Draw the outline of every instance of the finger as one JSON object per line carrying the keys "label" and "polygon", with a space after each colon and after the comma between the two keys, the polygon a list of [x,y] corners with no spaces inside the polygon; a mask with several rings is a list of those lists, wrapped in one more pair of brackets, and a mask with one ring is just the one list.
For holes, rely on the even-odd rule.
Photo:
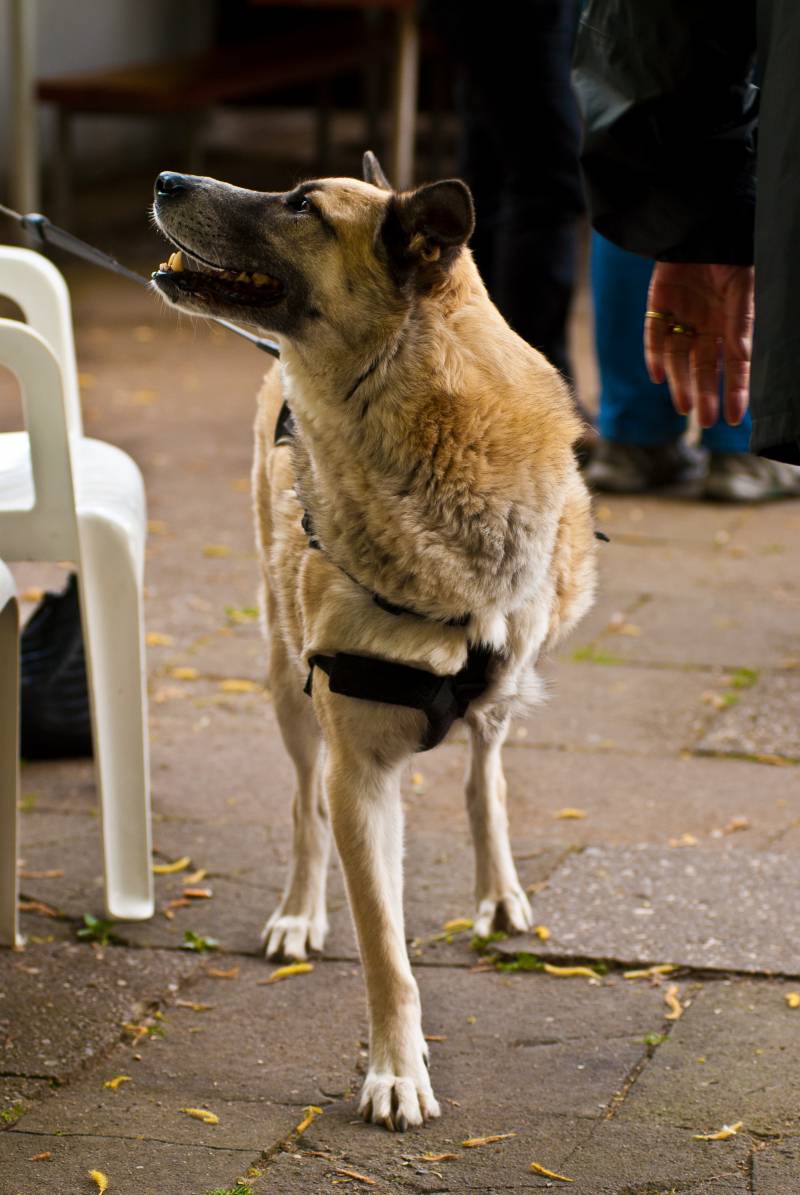
{"label": "finger", "polygon": [[711,427],[717,421],[719,409],[720,349],[717,337],[706,333],[697,335],[691,340],[690,354],[690,372],[693,403],[697,412],[700,426],[704,428]]}
{"label": "finger", "polygon": [[649,376],[654,385],[663,383],[665,376],[664,349],[668,328],[668,320],[653,315],[649,315],[645,318],[644,331],[644,345],[645,359]]}
{"label": "finger", "polygon": [[735,426],[741,422],[747,409],[749,398],[750,365],[752,349],[753,304],[752,287],[741,290],[726,313],[724,345],[725,363],[725,417],[727,422]]}
{"label": "finger", "polygon": [[673,403],[679,413],[687,415],[692,407],[692,394],[689,355],[689,336],[672,333],[666,337],[663,357],[666,375]]}
{"label": "finger", "polygon": [[750,364],[749,359],[733,359],[727,357],[725,363],[725,391],[724,408],[726,421],[733,426],[737,426],[741,423],[748,408],[749,398]]}

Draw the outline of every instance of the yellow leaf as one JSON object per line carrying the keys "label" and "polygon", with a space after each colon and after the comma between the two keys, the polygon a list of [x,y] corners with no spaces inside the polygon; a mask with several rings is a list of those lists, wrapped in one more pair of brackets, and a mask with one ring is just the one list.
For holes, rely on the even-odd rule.
{"label": "yellow leaf", "polygon": [[116,1090],[124,1083],[132,1081],[131,1077],[126,1075],[118,1075],[111,1079],[104,1082],[103,1087],[113,1090]]}
{"label": "yellow leaf", "polygon": [[726,834],[730,834],[748,829],[750,824],[748,818],[744,816],[736,816],[727,824],[723,831]]}
{"label": "yellow leaf", "polygon": [[179,1109],[181,1112],[208,1125],[217,1125],[219,1122],[219,1117],[212,1112],[205,1109],[188,1107]]}
{"label": "yellow leaf", "polygon": [[202,868],[185,877],[183,882],[187,885],[192,885],[201,882],[207,875],[207,869]]}
{"label": "yellow leaf", "polygon": [[662,964],[652,966],[647,968],[627,971],[623,973],[623,979],[630,980],[644,978],[650,978],[661,975],[665,975],[670,973],[677,969],[676,965],[672,964]]}
{"label": "yellow leaf", "polygon": [[51,1160],[53,1155],[51,1151],[44,1151],[34,1155],[29,1159],[32,1161],[44,1161]]}
{"label": "yellow leaf", "polygon": [[103,1172],[95,1169],[88,1171],[88,1175],[95,1183],[100,1194],[101,1195],[109,1189],[109,1181],[107,1177]]}
{"label": "yellow leaf", "polygon": [[443,931],[450,934],[459,933],[472,929],[474,924],[473,920],[468,918],[460,918],[448,921],[443,926]]}
{"label": "yellow leaf", "polygon": [[215,968],[208,968],[206,973],[209,977],[222,980],[235,980],[239,975],[241,966],[237,965],[226,970]]}
{"label": "yellow leaf", "polygon": [[265,979],[257,981],[259,985],[265,985],[274,983],[290,977],[311,972],[314,970],[314,964],[309,962],[301,962],[280,967],[275,970]]}
{"label": "yellow leaf", "polygon": [[153,864],[152,868],[153,874],[164,875],[169,875],[177,873],[186,869],[191,863],[191,857],[185,856],[170,863],[165,863]]}
{"label": "yellow leaf", "polygon": [[377,1180],[349,1169],[343,1168],[337,1168],[335,1173],[349,1178],[367,1185],[376,1185]]}
{"label": "yellow leaf", "polygon": [[538,925],[534,927],[533,933],[542,941],[548,941],[552,935],[550,931],[545,925]]}
{"label": "yellow leaf", "polygon": [[479,1147],[495,1143],[505,1139],[511,1138],[517,1136],[515,1131],[510,1133],[498,1134],[480,1137],[469,1138],[461,1142],[464,1148],[472,1148]]}
{"label": "yellow leaf", "polygon": [[181,1008],[189,1009],[195,1012],[204,1012],[213,1009],[214,1005],[206,1003],[195,1002],[179,999],[175,1001],[175,1006]]}
{"label": "yellow leaf", "polygon": [[147,646],[169,646],[173,645],[174,641],[173,637],[167,634],[154,631],[149,631],[146,635],[146,642]]}
{"label": "yellow leaf", "polygon": [[211,890],[206,888],[188,887],[184,887],[184,897],[196,899],[208,899],[212,898],[213,894]]}
{"label": "yellow leaf", "polygon": [[167,670],[168,675],[175,679],[184,680],[195,680],[199,678],[199,672],[196,668],[187,666],[173,666]]}
{"label": "yellow leaf", "polygon": [[558,966],[553,964],[545,963],[542,967],[546,973],[557,977],[583,977],[596,979],[600,980],[602,978],[599,973],[587,966]]}
{"label": "yellow leaf", "polygon": [[561,809],[554,814],[555,819],[572,820],[580,820],[586,818],[587,814],[584,810],[576,808],[567,807]]}
{"label": "yellow leaf", "polygon": [[573,1182],[574,1180],[550,1170],[535,1162],[530,1163],[530,1170],[545,1177],[556,1181],[565,1182]]}
{"label": "yellow leaf", "polygon": [[219,558],[231,555],[231,548],[225,545],[213,544],[203,546],[203,556],[207,558]]}
{"label": "yellow leaf", "polygon": [[726,1140],[736,1135],[743,1127],[743,1122],[739,1121],[731,1125],[723,1125],[722,1129],[715,1133],[709,1134],[694,1134],[693,1138],[697,1140],[713,1141]]}
{"label": "yellow leaf", "polygon": [[664,1000],[670,1011],[664,1015],[666,1020],[675,1021],[681,1018],[685,1010],[678,999],[679,989],[678,984],[671,984],[665,993]]}
{"label": "yellow leaf", "polygon": [[439,1154],[428,1153],[418,1156],[417,1160],[432,1163],[440,1163],[445,1161],[458,1160],[458,1155],[454,1153],[443,1153]]}
{"label": "yellow leaf", "polygon": [[230,678],[224,680],[219,683],[219,688],[222,692],[231,693],[246,693],[259,692],[262,687],[259,683],[252,680],[244,679]]}
{"label": "yellow leaf", "polygon": [[313,1122],[317,1116],[323,1115],[323,1109],[315,1105],[311,1105],[304,1108],[304,1117],[298,1124],[295,1129],[296,1134],[302,1134]]}
{"label": "yellow leaf", "polygon": [[794,992],[785,993],[785,1000],[789,1008],[793,1009],[800,1008],[800,993]]}

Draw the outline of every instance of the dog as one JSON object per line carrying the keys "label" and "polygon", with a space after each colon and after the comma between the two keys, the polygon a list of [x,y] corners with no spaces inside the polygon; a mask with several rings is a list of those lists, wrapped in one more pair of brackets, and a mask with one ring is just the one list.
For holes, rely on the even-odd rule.
{"label": "dog", "polygon": [[[285,193],[258,193],[203,177],[163,173],[157,182],[153,217],[176,250],[152,278],[168,303],[199,316],[221,316],[278,337],[281,365],[268,372],[258,401],[252,496],[261,563],[271,691],[283,737],[296,771],[292,858],[284,895],[263,932],[267,958],[301,960],[323,948],[327,926],[325,889],[331,825],[343,868],[365,974],[369,1014],[369,1064],[359,1103],[364,1119],[401,1132],[441,1113],[431,1085],[418,990],[407,956],[403,918],[401,773],[416,751],[438,740],[455,716],[464,716],[472,747],[466,792],[476,860],[476,934],[531,929],[531,910],[511,857],[501,750],[511,717],[542,698],[536,662],[573,627],[594,601],[596,550],[589,498],[572,451],[581,429],[566,384],[543,356],[513,333],[489,298],[467,246],[475,222],[471,193],[454,178],[395,193],[372,153],[365,154],[363,179],[329,178],[305,182]],[[273,432],[284,400],[283,432]]]}

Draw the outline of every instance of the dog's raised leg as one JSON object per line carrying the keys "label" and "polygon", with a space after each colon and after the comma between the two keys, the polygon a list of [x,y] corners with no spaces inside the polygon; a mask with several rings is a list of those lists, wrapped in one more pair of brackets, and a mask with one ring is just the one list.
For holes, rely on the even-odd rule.
{"label": "dog's raised leg", "polygon": [[403,824],[399,777],[402,758],[390,764],[379,762],[377,751],[357,748],[357,741],[332,740],[326,726],[329,750],[326,766],[326,784],[335,838],[341,858],[366,978],[370,1029],[369,1067],[360,1098],[360,1110],[365,1119],[401,1131],[441,1114],[428,1076],[428,1049],[422,1031],[419,992],[407,957],[402,900],[402,846]]}
{"label": "dog's raised leg", "polygon": [[287,882],[281,902],[266,924],[261,937],[268,958],[303,960],[309,951],[321,951],[327,934],[326,883],[330,843],[330,828],[322,782],[322,738],[312,704],[305,695],[291,666],[280,633],[276,629],[271,640],[270,680],[275,708],[285,745],[295,767],[297,785],[292,804],[293,826],[292,854]]}
{"label": "dog's raised leg", "polygon": [[471,743],[471,757],[466,789],[467,802],[476,860],[476,895],[477,911],[474,928],[477,936],[486,937],[493,931],[524,932],[531,928],[532,918],[529,901],[520,884],[511,852],[506,805],[507,786],[502,766],[501,751],[508,729],[509,717],[480,713],[468,717]]}

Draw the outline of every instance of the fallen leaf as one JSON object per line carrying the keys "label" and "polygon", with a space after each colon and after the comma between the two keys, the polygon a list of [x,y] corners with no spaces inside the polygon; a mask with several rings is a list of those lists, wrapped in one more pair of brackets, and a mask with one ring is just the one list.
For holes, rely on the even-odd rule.
{"label": "fallen leaf", "polygon": [[664,1001],[670,1010],[665,1016],[665,1020],[675,1021],[681,1018],[684,1012],[684,1009],[678,997],[679,991],[678,985],[673,983],[668,988],[664,995]]}
{"label": "fallen leaf", "polygon": [[668,974],[677,969],[676,965],[672,964],[661,964],[651,966],[647,968],[627,971],[623,973],[623,979],[630,980],[644,978],[650,978]]}
{"label": "fallen leaf", "polygon": [[190,681],[198,679],[200,674],[196,668],[187,666],[173,666],[167,670],[168,675],[175,679]]}
{"label": "fallen leaf", "polygon": [[51,869],[49,870],[34,871],[30,870],[19,870],[18,874],[20,878],[31,879],[42,879],[63,878],[65,873],[60,869]]}
{"label": "fallen leaf", "polygon": [[544,1167],[535,1161],[530,1164],[530,1170],[547,1178],[557,1181],[572,1183],[574,1180]]}
{"label": "fallen leaf", "polygon": [[552,935],[550,931],[545,925],[538,925],[534,927],[533,932],[541,941],[548,941]]}
{"label": "fallen leaf", "polygon": [[468,1138],[461,1143],[464,1148],[472,1148],[479,1147],[495,1143],[505,1139],[511,1138],[517,1136],[515,1131],[510,1133],[498,1134],[481,1137]]}
{"label": "fallen leaf", "polygon": [[107,1177],[103,1172],[95,1169],[88,1171],[88,1177],[94,1181],[100,1194],[101,1195],[109,1189],[109,1181]]}
{"label": "fallen leaf", "polygon": [[697,845],[699,840],[693,835],[689,833],[685,833],[678,837],[669,838],[668,843],[671,848],[682,848],[693,847]]}
{"label": "fallen leaf", "polygon": [[33,900],[18,900],[18,907],[20,911],[32,912],[47,917],[55,919],[59,919],[63,916],[58,910],[49,905],[39,901]]}
{"label": "fallen leaf", "polygon": [[206,868],[202,868],[185,877],[183,881],[184,885],[194,885],[202,881],[208,873]]}
{"label": "fallen leaf", "polygon": [[170,863],[161,863],[153,864],[152,869],[153,873],[159,875],[169,875],[177,873],[186,869],[191,865],[191,857],[184,856]]}
{"label": "fallen leaf", "polygon": [[167,903],[163,910],[164,916],[171,920],[174,919],[174,910],[180,908],[191,907],[192,901],[186,898],[174,898]]}
{"label": "fallen leaf", "polygon": [[246,679],[229,678],[221,681],[218,686],[221,691],[227,693],[249,693],[260,692],[262,687],[258,682]]}
{"label": "fallen leaf", "polygon": [[367,1185],[376,1185],[377,1180],[349,1169],[343,1168],[338,1168],[333,1172],[335,1173],[352,1179]]}
{"label": "fallen leaf", "polygon": [[737,816],[732,818],[722,832],[726,834],[730,834],[748,829],[750,825],[749,819],[744,816]]}
{"label": "fallen leaf", "polygon": [[209,1125],[215,1125],[219,1124],[219,1117],[211,1111],[205,1109],[188,1107],[186,1108],[181,1108],[180,1111],[190,1117]]}
{"label": "fallen leaf", "polygon": [[447,1035],[442,1035],[430,1034],[425,1036],[425,1040],[431,1042],[442,1042],[448,1040]]}
{"label": "fallen leaf", "polygon": [[211,544],[203,547],[203,556],[207,558],[220,558],[230,556],[232,549],[225,545]]}
{"label": "fallen leaf", "polygon": [[104,1082],[103,1087],[116,1091],[122,1084],[132,1081],[131,1077],[126,1075],[118,1075]]}
{"label": "fallen leaf", "polygon": [[195,899],[208,899],[212,898],[213,894],[212,890],[205,888],[188,887],[184,889],[184,897]]}
{"label": "fallen leaf", "polygon": [[187,1009],[196,1012],[204,1012],[212,1009],[216,1006],[207,1003],[195,1002],[179,999],[174,1002],[175,1007]]}
{"label": "fallen leaf", "polygon": [[233,980],[237,979],[240,973],[240,966],[236,965],[228,969],[208,968],[205,973],[212,978],[222,980]]}
{"label": "fallen leaf", "polygon": [[443,926],[443,931],[448,934],[452,934],[464,932],[473,928],[474,924],[473,920],[469,918],[458,918],[446,922]]}
{"label": "fallen leaf", "polygon": [[558,977],[583,977],[597,979],[599,980],[603,978],[598,972],[587,966],[559,966],[552,964],[544,963],[543,968],[546,973]]}
{"label": "fallen leaf", "polygon": [[794,992],[785,993],[785,1001],[789,1008],[793,1009],[800,1008],[800,993]]}
{"label": "fallen leaf", "polygon": [[142,1038],[147,1036],[148,1030],[146,1026],[128,1022],[125,1022],[122,1027],[124,1032],[128,1034],[134,1038],[134,1044]]}
{"label": "fallen leaf", "polygon": [[739,1121],[731,1125],[723,1125],[722,1129],[715,1133],[709,1134],[694,1134],[693,1138],[697,1140],[712,1141],[726,1140],[736,1135],[743,1127],[743,1122]]}
{"label": "fallen leaf", "polygon": [[431,1163],[440,1163],[445,1161],[458,1160],[458,1155],[454,1153],[445,1153],[437,1154],[428,1153],[418,1156],[416,1160]]}
{"label": "fallen leaf", "polygon": [[51,1160],[53,1156],[51,1151],[44,1151],[31,1157],[30,1161],[40,1161]]}
{"label": "fallen leaf", "polygon": [[559,810],[553,815],[556,819],[569,820],[580,820],[586,818],[587,814],[584,810],[576,808],[567,807]]}
{"label": "fallen leaf", "polygon": [[167,634],[155,631],[149,631],[146,635],[146,642],[147,646],[172,646],[174,641],[173,637]]}
{"label": "fallen leaf", "polygon": [[314,964],[309,962],[301,962],[280,967],[273,971],[267,978],[257,981],[258,985],[268,985],[297,975],[309,973],[314,970]]}
{"label": "fallen leaf", "polygon": [[304,1117],[298,1124],[295,1129],[295,1133],[300,1134],[304,1133],[317,1117],[324,1114],[322,1108],[314,1105],[308,1105],[304,1110]]}

